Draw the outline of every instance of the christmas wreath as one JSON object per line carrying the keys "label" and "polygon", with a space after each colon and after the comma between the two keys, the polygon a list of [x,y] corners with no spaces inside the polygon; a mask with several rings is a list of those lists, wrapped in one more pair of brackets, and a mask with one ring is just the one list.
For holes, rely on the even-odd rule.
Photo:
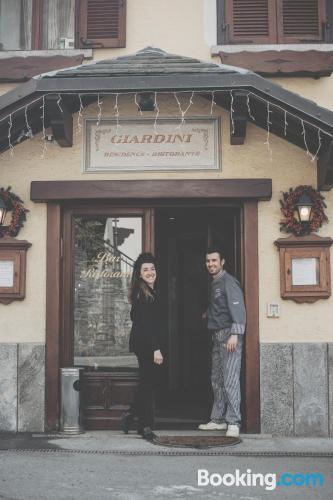
{"label": "christmas wreath", "polygon": [[7,226],[0,226],[0,237],[6,236],[10,236],[15,237],[23,226],[26,219],[26,214],[29,210],[24,207],[23,202],[18,196],[11,192],[11,187],[9,187],[5,190],[4,188],[0,188],[0,199],[2,199],[5,205],[7,210],[12,212],[11,223]]}
{"label": "christmas wreath", "polygon": [[[288,192],[283,192],[283,198],[280,202],[281,208],[284,218],[280,223],[280,230],[288,233],[292,233],[298,236],[302,236],[310,233],[311,232],[317,232],[324,222],[328,222],[328,219],[324,211],[327,205],[323,202],[324,198],[319,191],[315,190],[311,186],[301,185],[294,189],[290,188]],[[305,223],[297,220],[294,215],[295,211],[295,205],[303,194],[306,194],[311,200],[313,205],[312,208],[312,216],[310,221]]]}

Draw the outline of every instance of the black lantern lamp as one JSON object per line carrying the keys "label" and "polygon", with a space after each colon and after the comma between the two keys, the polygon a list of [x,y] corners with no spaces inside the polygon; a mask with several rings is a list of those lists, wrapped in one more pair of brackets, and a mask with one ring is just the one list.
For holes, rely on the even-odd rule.
{"label": "black lantern lamp", "polygon": [[296,211],[299,222],[304,223],[309,223],[311,220],[313,204],[312,200],[308,194],[304,193],[300,196],[300,197],[295,204],[295,211]]}
{"label": "black lantern lamp", "polygon": [[0,197],[0,227],[4,225],[4,223],[6,216],[7,212],[7,208],[3,200]]}

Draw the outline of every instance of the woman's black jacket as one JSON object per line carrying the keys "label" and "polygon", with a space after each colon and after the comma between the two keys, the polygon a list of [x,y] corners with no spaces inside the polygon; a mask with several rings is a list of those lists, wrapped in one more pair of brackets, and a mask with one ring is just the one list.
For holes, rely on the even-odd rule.
{"label": "woman's black jacket", "polygon": [[163,321],[161,311],[160,301],[158,295],[154,293],[153,299],[149,298],[148,299],[143,295],[142,291],[138,291],[137,298],[133,300],[130,314],[132,322],[132,326],[129,343],[129,350],[132,352],[150,352],[163,349]]}

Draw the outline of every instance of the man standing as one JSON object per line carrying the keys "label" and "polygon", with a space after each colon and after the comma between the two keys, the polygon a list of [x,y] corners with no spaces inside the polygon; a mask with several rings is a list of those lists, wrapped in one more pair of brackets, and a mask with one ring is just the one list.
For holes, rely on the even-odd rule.
{"label": "man standing", "polygon": [[211,416],[211,421],[206,424],[199,425],[199,430],[227,430],[226,436],[233,437],[238,437],[241,423],[240,404],[241,399],[240,390],[240,374],[243,338],[246,322],[246,312],[242,290],[238,281],[223,269],[225,259],[220,249],[212,247],[207,250],[206,257],[206,267],[212,279],[209,304],[207,312],[208,328],[212,333],[213,346],[212,351],[212,369],[211,378],[214,400]]}

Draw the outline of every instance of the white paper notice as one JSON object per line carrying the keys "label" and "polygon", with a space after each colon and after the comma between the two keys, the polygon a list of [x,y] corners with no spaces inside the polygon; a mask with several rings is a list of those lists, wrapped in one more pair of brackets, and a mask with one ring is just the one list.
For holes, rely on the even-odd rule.
{"label": "white paper notice", "polygon": [[0,288],[7,287],[12,288],[14,285],[14,262],[12,261],[1,261],[0,259]]}
{"label": "white paper notice", "polygon": [[319,280],[318,279],[317,267],[318,265],[318,259],[314,258],[293,258],[292,261],[292,286],[311,285],[317,285]]}

